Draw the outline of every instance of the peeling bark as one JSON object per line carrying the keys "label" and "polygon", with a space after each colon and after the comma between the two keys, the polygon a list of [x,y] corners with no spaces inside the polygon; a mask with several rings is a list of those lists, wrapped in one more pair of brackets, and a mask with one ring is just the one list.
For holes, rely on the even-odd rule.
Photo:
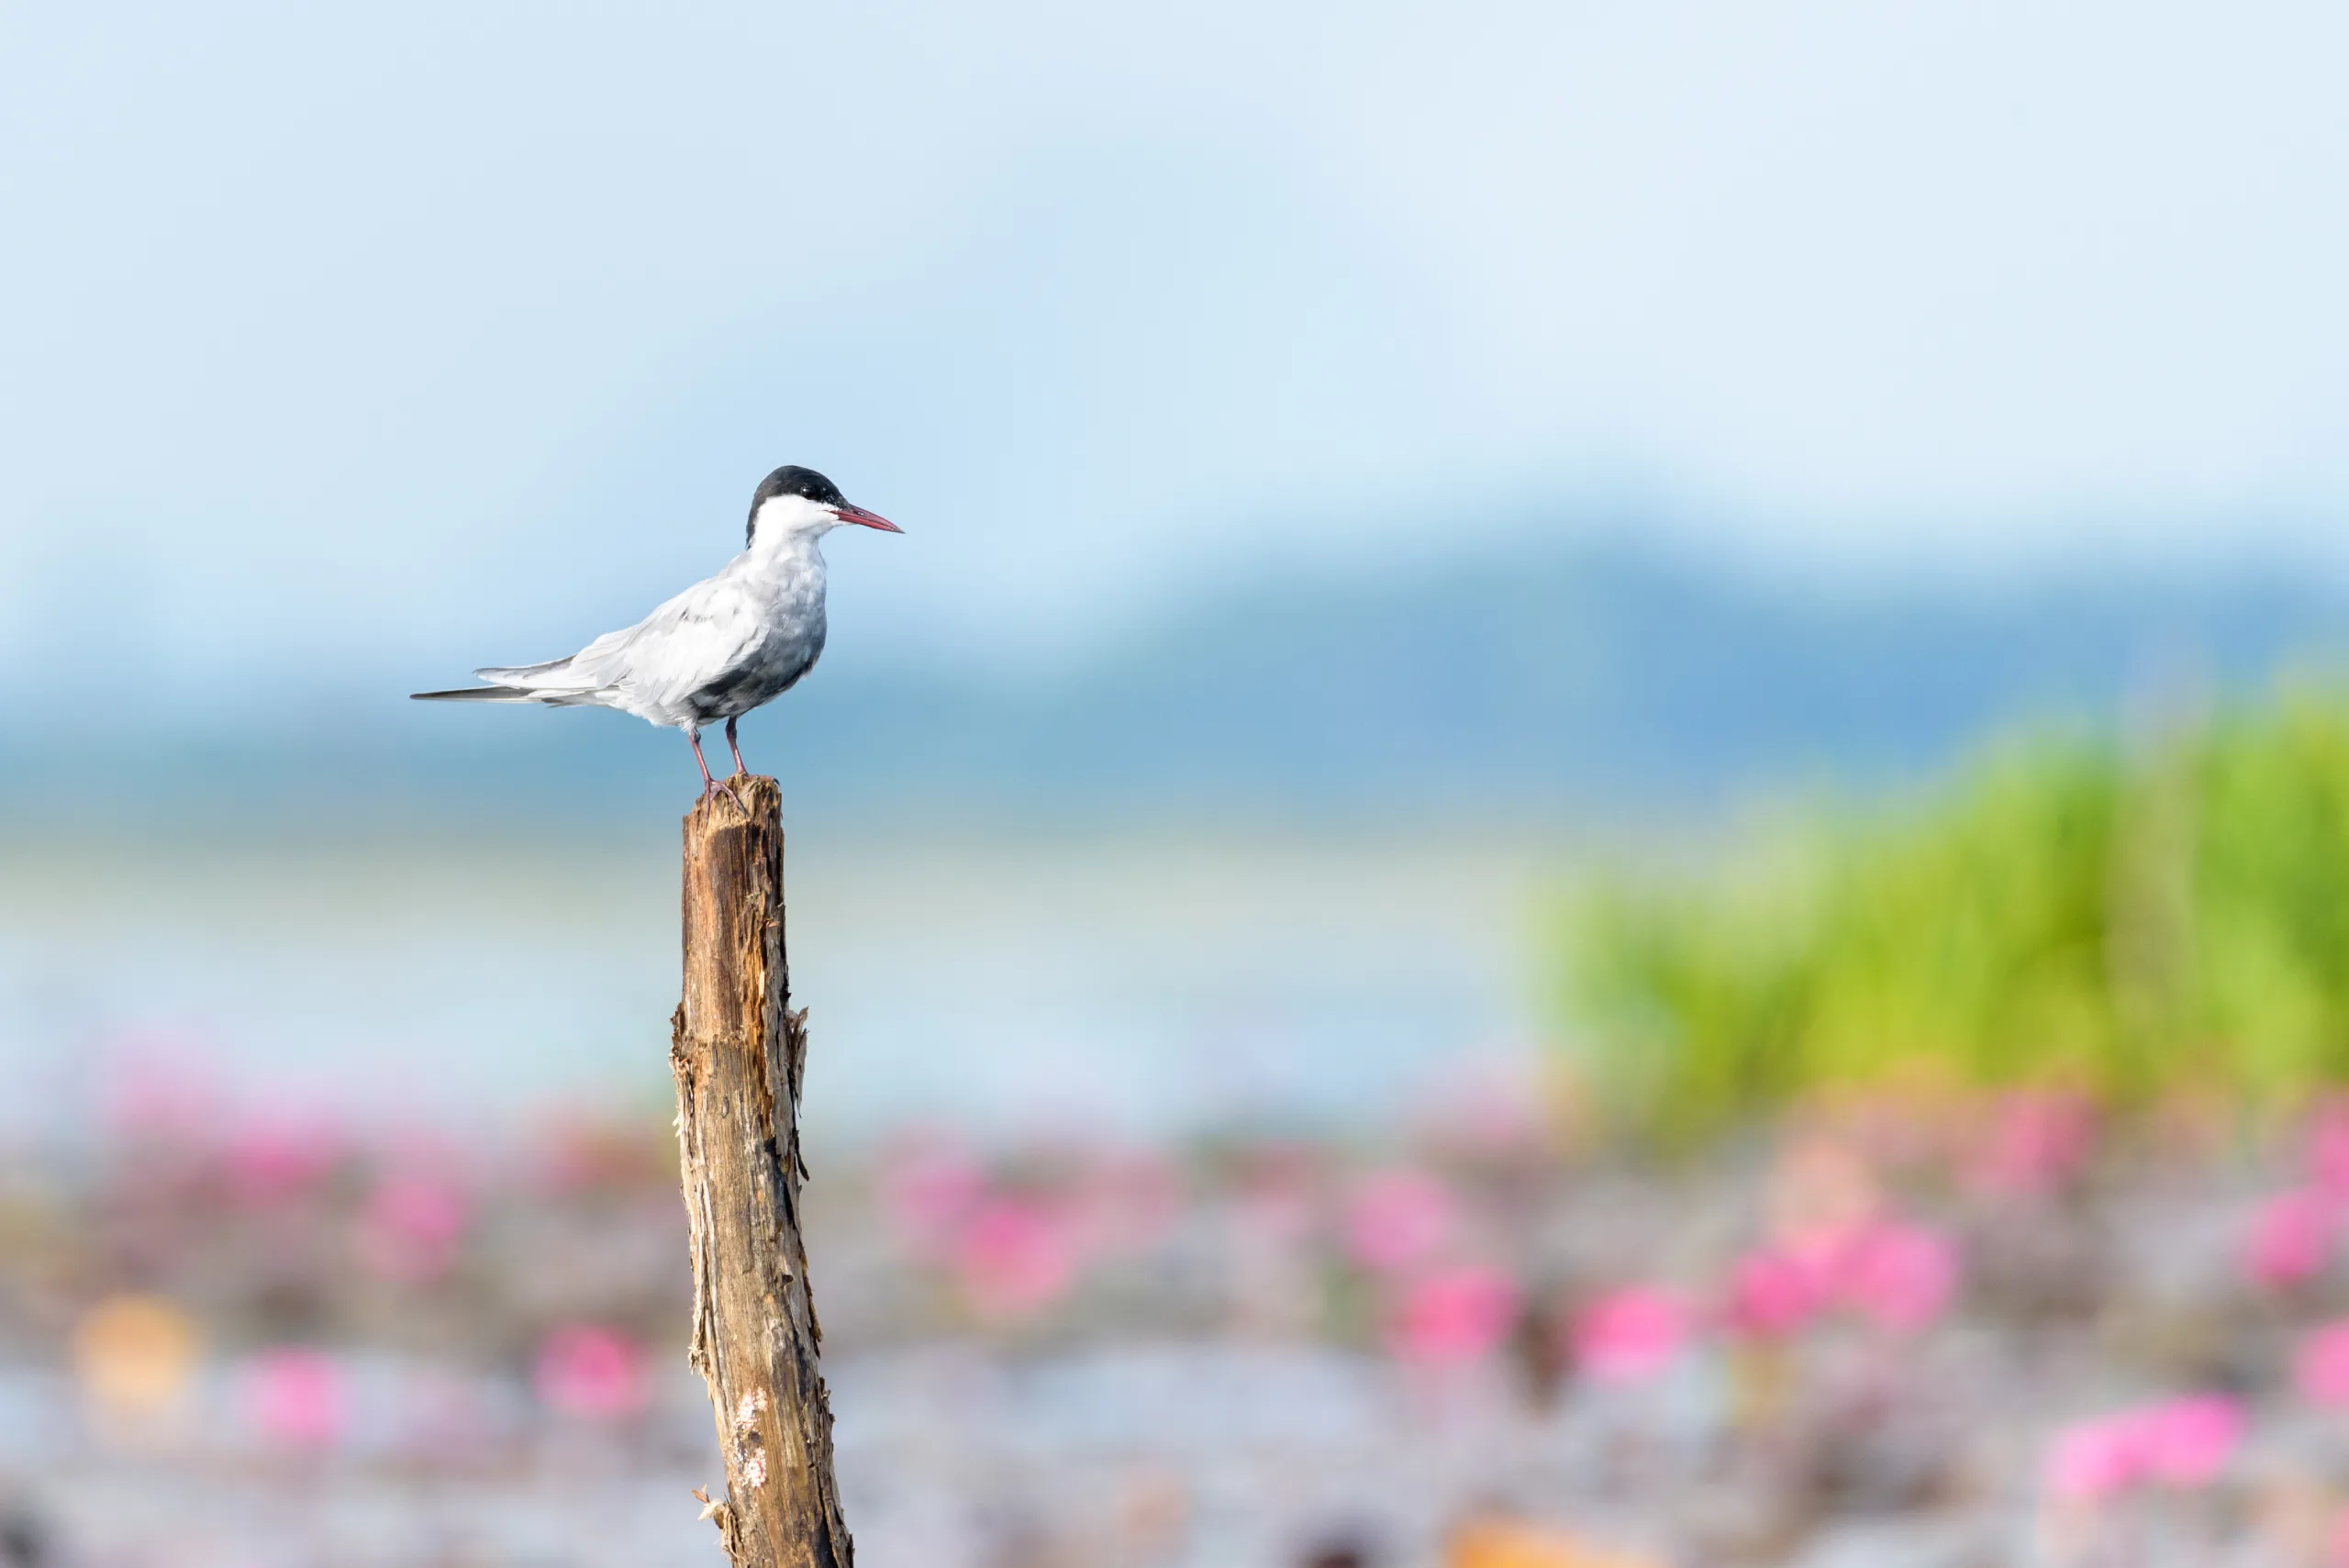
{"label": "peeling bark", "polygon": [[695,1279],[691,1361],[709,1386],[729,1495],[707,1507],[733,1568],[849,1568],[853,1556],[834,1480],[829,1398],[818,1368],[820,1332],[809,1290],[797,1209],[802,1175],[796,1114],[806,1054],[805,1013],[789,1011],[779,791],[770,777],[734,778],[748,813],[722,795],[700,802],[684,821],[684,995],[672,1025],[681,1166]]}

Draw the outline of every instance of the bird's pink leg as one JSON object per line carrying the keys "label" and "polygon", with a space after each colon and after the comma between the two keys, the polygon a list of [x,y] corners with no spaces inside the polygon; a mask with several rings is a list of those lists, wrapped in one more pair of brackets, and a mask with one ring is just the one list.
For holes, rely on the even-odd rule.
{"label": "bird's pink leg", "polygon": [[737,776],[749,771],[740,755],[737,740],[737,728],[738,717],[729,717],[725,728],[725,736],[733,758]]}
{"label": "bird's pink leg", "polygon": [[748,815],[748,809],[739,795],[729,784],[717,782],[709,772],[699,743],[698,728],[688,728],[687,734],[697,765],[705,783],[705,800],[722,792]]}

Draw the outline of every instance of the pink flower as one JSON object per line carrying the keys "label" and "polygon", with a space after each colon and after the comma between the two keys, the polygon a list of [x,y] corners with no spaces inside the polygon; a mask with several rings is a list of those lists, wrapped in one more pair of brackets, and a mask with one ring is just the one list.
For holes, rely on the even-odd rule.
{"label": "pink flower", "polygon": [[2050,1493],[2071,1501],[2101,1502],[2131,1487],[2142,1477],[2142,1460],[2134,1429],[2126,1417],[2079,1422],[2060,1430],[2051,1445],[2044,1469],[2044,1483]]}
{"label": "pink flower", "polygon": [[1407,1289],[1388,1323],[1387,1342],[1398,1359],[1420,1364],[1451,1365],[1472,1362],[1490,1352],[1507,1337],[1517,1318],[1520,1296],[1513,1281],[1496,1269],[1471,1266],[1449,1270],[1420,1280]]}
{"label": "pink flower", "polygon": [[2299,1342],[2299,1352],[2293,1357],[2293,1381],[2308,1404],[2349,1404],[2349,1320],[2318,1329]]}
{"label": "pink flower", "polygon": [[314,1116],[281,1115],[251,1120],[233,1134],[225,1152],[230,1186],[240,1198],[256,1204],[273,1204],[296,1197],[311,1188],[333,1169],[345,1152],[341,1130],[327,1118]]}
{"label": "pink flower", "polygon": [[332,1446],[342,1436],[347,1421],[347,1394],[341,1370],[328,1355],[305,1349],[281,1348],[261,1352],[249,1363],[244,1379],[244,1405],[254,1427],[267,1441],[284,1448],[320,1449]]}
{"label": "pink flower", "polygon": [[879,1178],[879,1195],[885,1211],[908,1244],[924,1252],[941,1247],[985,1195],[986,1178],[977,1163],[958,1150],[940,1144],[909,1148],[892,1159]]}
{"label": "pink flower", "polygon": [[1968,1174],[1973,1184],[1987,1192],[2017,1195],[2043,1195],[2067,1185],[2086,1162],[2093,1148],[2095,1129],[2094,1106],[2082,1095],[2053,1091],[2023,1091],[2006,1095],[1998,1102]]}
{"label": "pink flower", "polygon": [[2336,1199],[2318,1189],[2295,1189],[2266,1199],[2253,1218],[2243,1253],[2243,1267],[2254,1284],[2269,1289],[2284,1289],[2307,1283],[2328,1269],[2338,1237],[2340,1214]]}
{"label": "pink flower", "polygon": [[446,1273],[453,1262],[468,1218],[468,1202],[457,1188],[424,1175],[395,1175],[385,1178],[371,1195],[359,1218],[358,1245],[361,1263],[377,1276],[402,1283],[427,1283]]}
{"label": "pink flower", "polygon": [[1653,1286],[1632,1286],[1610,1292],[1586,1305],[1575,1317],[1571,1332],[1575,1363],[1594,1381],[1626,1385],[1647,1380],[1669,1366],[1690,1337],[1694,1318],[1687,1304],[1675,1294]]}
{"label": "pink flower", "polygon": [[610,1329],[577,1324],[557,1328],[543,1340],[533,1367],[533,1388],[545,1406],[565,1416],[597,1421],[620,1420],[637,1416],[649,1405],[650,1392],[643,1352],[631,1340]]}
{"label": "pink flower", "polygon": [[2295,1384],[2301,1396],[2315,1404],[2324,1406],[2349,1405],[2349,1322],[2340,1322],[2312,1331],[2301,1340],[2294,1358]]}
{"label": "pink flower", "polygon": [[1392,1171],[1371,1175],[1359,1185],[1345,1217],[1343,1242],[1350,1256],[1365,1267],[1384,1273],[1404,1272],[1428,1262],[1449,1243],[1455,1228],[1456,1206],[1448,1189],[1433,1177],[1409,1171]]}
{"label": "pink flower", "polygon": [[2045,1478],[2049,1489],[2058,1496],[2098,1502],[2143,1482],[2187,1487],[2207,1485],[2220,1473],[2241,1440],[2246,1422],[2241,1403],[2223,1396],[2198,1395],[2178,1397],[2073,1426],[2059,1433],[2050,1451]]}
{"label": "pink flower", "polygon": [[1765,1248],[1748,1252],[1733,1268],[1725,1314],[1728,1324],[1734,1330],[1752,1337],[1775,1338],[1796,1332],[1828,1305],[1829,1296],[1826,1278],[1806,1260],[1786,1251]]}
{"label": "pink flower", "polygon": [[2183,1487],[2205,1485],[2218,1474],[2240,1441],[2247,1421],[2239,1401],[2220,1395],[2186,1396],[2146,1407],[2134,1416],[2146,1473],[2153,1479]]}
{"label": "pink flower", "polygon": [[1926,1228],[1893,1220],[1870,1220],[1833,1237],[1821,1237],[1806,1246],[1781,1245],[1749,1251],[1733,1268],[1725,1314],[1730,1328],[1749,1336],[1769,1338],[1792,1334],[1831,1308],[1848,1310],[1887,1331],[1912,1332],[1929,1327],[1943,1311],[1958,1280],[1956,1251],[1945,1239]]}
{"label": "pink flower", "polygon": [[1869,1228],[1851,1243],[1836,1262],[1838,1296],[1865,1318],[1887,1330],[1911,1332],[1928,1328],[1943,1311],[1954,1288],[1959,1269],[1954,1251],[1943,1238],[1919,1226],[1886,1221]]}
{"label": "pink flower", "polygon": [[985,1201],[953,1239],[953,1265],[964,1300],[977,1312],[991,1318],[1017,1318],[1041,1311],[1061,1299],[1074,1283],[1078,1262],[1072,1240],[1055,1215],[1036,1201],[1000,1195]]}
{"label": "pink flower", "polygon": [[2325,1099],[2311,1111],[2303,1137],[2303,1160],[2310,1180],[2317,1188],[2333,1196],[2349,1196],[2349,1100],[2335,1096]]}

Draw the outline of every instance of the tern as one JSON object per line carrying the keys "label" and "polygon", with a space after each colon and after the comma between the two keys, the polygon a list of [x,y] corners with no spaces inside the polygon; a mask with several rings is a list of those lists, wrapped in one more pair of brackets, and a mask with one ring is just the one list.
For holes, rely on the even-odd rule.
{"label": "tern", "polygon": [[746,772],[737,740],[738,718],[788,691],[816,664],[826,641],[826,567],[818,541],[834,528],[852,524],[896,534],[904,531],[887,519],[847,501],[834,483],[811,469],[787,464],[766,476],[753,493],[746,531],[746,549],[713,575],[667,600],[634,626],[605,634],[570,656],[538,664],[477,669],[484,686],[411,694],[417,699],[610,707],[685,733],[703,779],[705,800],[722,791],[740,805],[740,797],[711,775],[700,746],[700,729],[720,718],[738,775]]}

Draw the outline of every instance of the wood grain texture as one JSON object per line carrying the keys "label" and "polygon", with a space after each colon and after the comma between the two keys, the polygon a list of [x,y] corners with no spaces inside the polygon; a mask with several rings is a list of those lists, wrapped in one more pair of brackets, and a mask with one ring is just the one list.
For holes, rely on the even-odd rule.
{"label": "wood grain texture", "polygon": [[698,804],[684,822],[684,988],[672,1035],[683,1187],[689,1216],[695,1296],[691,1361],[709,1386],[729,1492],[709,1508],[733,1568],[848,1568],[853,1558],[833,1474],[830,1413],[818,1366],[819,1337],[797,1214],[802,1176],[796,1118],[806,1051],[804,1015],[788,1010],[780,795],[774,779],[739,775],[730,781],[744,806],[721,795]]}

